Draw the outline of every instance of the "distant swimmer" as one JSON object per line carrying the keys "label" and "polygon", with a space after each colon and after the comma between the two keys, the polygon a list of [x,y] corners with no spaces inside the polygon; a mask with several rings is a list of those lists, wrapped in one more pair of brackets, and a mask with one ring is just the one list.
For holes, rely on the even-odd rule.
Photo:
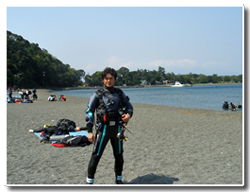
{"label": "distant swimmer", "polygon": [[230,101],[231,109],[232,111],[236,111],[237,109],[235,105],[231,102]]}
{"label": "distant swimmer", "polygon": [[225,109],[229,109],[230,107],[227,101],[224,101],[222,108]]}

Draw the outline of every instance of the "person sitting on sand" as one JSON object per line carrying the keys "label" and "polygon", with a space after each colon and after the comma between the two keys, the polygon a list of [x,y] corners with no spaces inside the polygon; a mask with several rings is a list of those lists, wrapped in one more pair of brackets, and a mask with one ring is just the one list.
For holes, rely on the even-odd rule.
{"label": "person sitting on sand", "polygon": [[62,95],[62,100],[65,101],[66,101],[66,99],[64,95]]}
{"label": "person sitting on sand", "polygon": [[48,97],[48,101],[56,101],[56,96],[55,95],[51,95]]}
{"label": "person sitting on sand", "polygon": [[[95,142],[94,147],[88,167],[88,175],[86,179],[87,184],[94,184],[94,176],[96,172],[97,166],[100,159],[109,140],[111,140],[111,144],[113,149],[113,153],[115,158],[115,172],[116,184],[123,184],[122,179],[122,173],[124,160],[123,159],[123,141],[118,139],[117,135],[120,131],[119,121],[128,122],[133,114],[133,108],[127,96],[123,92],[123,91],[117,88],[113,88],[117,77],[117,73],[114,69],[110,68],[106,68],[101,74],[102,80],[104,87],[100,89],[90,97],[88,108],[86,112],[86,126],[88,129],[88,139],[91,143]],[[99,125],[95,137],[92,131],[92,128],[94,124],[94,115],[96,109],[97,118],[96,123]],[[119,109],[121,109],[126,106],[126,110],[123,116],[119,115]],[[119,104],[123,104],[122,106]]]}
{"label": "person sitting on sand", "polygon": [[64,95],[60,95],[59,101],[66,101],[66,99]]}

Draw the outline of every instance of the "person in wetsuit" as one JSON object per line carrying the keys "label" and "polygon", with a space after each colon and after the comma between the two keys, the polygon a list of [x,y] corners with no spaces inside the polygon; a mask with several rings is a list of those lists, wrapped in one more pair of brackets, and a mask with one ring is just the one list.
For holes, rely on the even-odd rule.
{"label": "person in wetsuit", "polygon": [[237,110],[236,109],[236,106],[231,102],[230,103],[232,112],[233,111]]}
{"label": "person in wetsuit", "polygon": [[[128,97],[119,89],[114,87],[114,85],[117,75],[116,71],[114,69],[107,67],[101,74],[104,87],[100,89],[95,93],[91,96],[88,104],[88,108],[86,112],[86,126],[88,129],[88,139],[90,142],[94,142],[93,152],[88,166],[88,175],[86,179],[86,184],[93,184],[97,166],[105,148],[110,139],[111,143],[115,160],[115,168],[114,168],[116,179],[116,184],[123,184],[122,180],[123,162],[124,164],[123,155],[123,141],[120,141],[117,137],[117,135],[120,131],[119,121],[126,122],[132,117],[133,113],[133,108],[130,102]],[[92,130],[95,123],[98,124],[95,137]],[[120,108],[125,109],[122,117],[119,112]],[[96,122],[93,117],[96,110]]]}

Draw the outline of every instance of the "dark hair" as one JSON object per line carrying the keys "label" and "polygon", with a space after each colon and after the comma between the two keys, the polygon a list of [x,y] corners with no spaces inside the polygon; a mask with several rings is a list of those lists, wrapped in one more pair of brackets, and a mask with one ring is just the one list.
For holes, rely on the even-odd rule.
{"label": "dark hair", "polygon": [[108,67],[106,67],[102,73],[101,75],[102,79],[103,80],[106,76],[108,74],[112,75],[116,80],[117,76],[117,71],[116,73],[115,69]]}

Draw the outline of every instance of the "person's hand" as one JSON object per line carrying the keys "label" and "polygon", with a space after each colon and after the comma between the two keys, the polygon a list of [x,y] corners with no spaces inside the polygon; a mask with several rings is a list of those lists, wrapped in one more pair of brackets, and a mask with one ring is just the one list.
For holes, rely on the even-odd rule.
{"label": "person's hand", "polygon": [[88,141],[92,143],[95,141],[95,138],[93,133],[91,132],[89,133],[88,134]]}
{"label": "person's hand", "polygon": [[128,122],[130,118],[130,115],[129,114],[126,114],[122,115],[122,121],[124,122]]}

